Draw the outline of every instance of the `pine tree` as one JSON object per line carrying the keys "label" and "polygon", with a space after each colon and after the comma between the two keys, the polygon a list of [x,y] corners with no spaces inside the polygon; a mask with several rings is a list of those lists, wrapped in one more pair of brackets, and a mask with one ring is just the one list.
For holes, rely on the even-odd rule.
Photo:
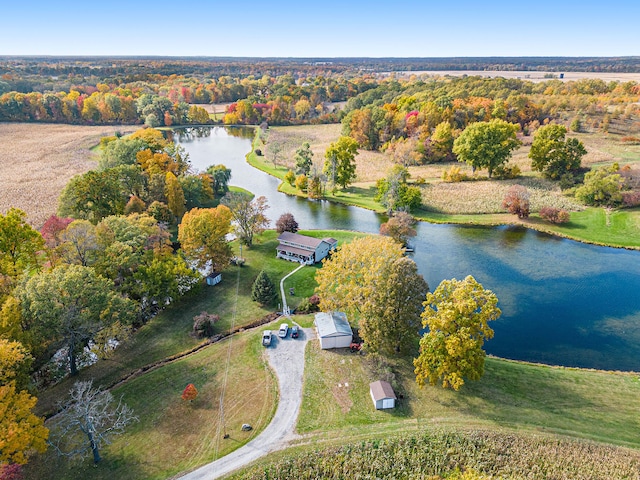
{"label": "pine tree", "polygon": [[252,289],[252,300],[258,302],[260,305],[265,306],[273,304],[277,296],[277,291],[274,284],[264,270],[262,270],[254,282]]}

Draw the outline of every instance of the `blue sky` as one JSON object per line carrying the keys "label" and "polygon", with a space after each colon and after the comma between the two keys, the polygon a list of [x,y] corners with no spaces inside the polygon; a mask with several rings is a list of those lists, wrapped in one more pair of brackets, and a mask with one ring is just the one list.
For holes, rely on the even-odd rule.
{"label": "blue sky", "polygon": [[392,2],[354,0],[313,2],[234,0],[224,2],[216,0],[169,1],[161,0],[90,2],[43,0],[20,2],[14,0],[0,9],[0,55],[126,55],[296,57],[360,57],[535,56],[623,56],[640,55],[640,0],[626,0],[605,2],[564,0],[510,1],[415,1],[399,0]]}

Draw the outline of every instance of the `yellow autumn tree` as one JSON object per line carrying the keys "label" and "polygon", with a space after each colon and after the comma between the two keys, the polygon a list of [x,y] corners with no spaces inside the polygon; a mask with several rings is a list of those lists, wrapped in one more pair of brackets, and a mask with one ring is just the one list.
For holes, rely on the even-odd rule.
{"label": "yellow autumn tree", "polygon": [[341,247],[327,260],[316,274],[317,287],[316,292],[320,298],[320,308],[324,311],[340,310],[346,312],[350,318],[358,322],[360,335],[371,352],[394,353],[409,351],[415,344],[420,326],[420,314],[424,297],[429,288],[422,276],[418,274],[415,262],[404,256],[402,247],[391,238],[370,236],[357,239]]}
{"label": "yellow autumn tree", "polygon": [[178,220],[181,219],[185,212],[185,205],[186,203],[183,189],[175,175],[167,171],[165,181],[165,194],[167,198],[169,208]]}
{"label": "yellow autumn tree", "polygon": [[501,316],[501,310],[497,307],[498,299],[492,291],[487,290],[470,275],[460,282],[455,279],[442,281],[434,292],[427,294],[422,315],[423,328],[429,328],[420,341],[420,354],[414,361],[416,380],[421,387],[427,383],[434,385],[441,383],[443,388],[452,388],[457,391],[464,383],[464,379],[479,380],[484,373],[484,362],[486,354],[482,347],[485,339],[492,339],[494,332],[488,325],[489,321],[495,320]]}
{"label": "yellow autumn tree", "polygon": [[229,208],[223,205],[214,208],[204,209],[194,208],[185,214],[178,229],[178,239],[186,255],[197,262],[200,269],[209,265],[212,271],[219,271],[228,265],[231,257],[231,249],[225,237],[231,231],[231,224],[232,214]]}
{"label": "yellow autumn tree", "polygon": [[47,446],[46,442],[49,432],[44,426],[44,419],[33,414],[32,409],[36,406],[37,399],[25,391],[17,390],[15,378],[20,376],[21,367],[30,357],[19,342],[0,339],[0,463],[14,463],[23,464],[27,463],[29,455],[35,452],[44,452]]}

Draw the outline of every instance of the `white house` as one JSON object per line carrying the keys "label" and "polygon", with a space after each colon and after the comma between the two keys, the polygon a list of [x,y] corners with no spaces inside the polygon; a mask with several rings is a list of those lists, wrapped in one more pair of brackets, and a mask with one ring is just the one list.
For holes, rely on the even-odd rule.
{"label": "white house", "polygon": [[329,313],[321,312],[316,314],[314,322],[320,342],[321,349],[342,348],[349,347],[352,342],[353,334],[352,330],[347,320],[345,312],[333,312]]}
{"label": "white house", "polygon": [[289,232],[284,232],[278,236],[279,245],[277,247],[277,257],[288,260],[307,264],[311,264],[319,262],[329,254],[329,252],[337,247],[337,240],[330,238],[319,239]]}
{"label": "white house", "polygon": [[395,402],[397,398],[391,385],[385,381],[377,381],[370,384],[370,394],[376,409],[386,409],[395,407]]}

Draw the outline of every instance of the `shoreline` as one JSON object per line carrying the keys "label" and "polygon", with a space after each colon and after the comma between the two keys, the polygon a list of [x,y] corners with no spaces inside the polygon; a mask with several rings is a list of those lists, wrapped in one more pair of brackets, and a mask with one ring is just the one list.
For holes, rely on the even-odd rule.
{"label": "shoreline", "polygon": [[[469,214],[455,215],[443,213],[438,213],[421,210],[422,214],[411,214],[415,220],[434,224],[495,227],[502,226],[520,226],[530,230],[581,243],[598,246],[636,251],[640,251],[640,245],[619,245],[576,237],[554,229],[552,225],[546,225],[531,223],[531,220],[538,221],[538,217],[524,220],[514,219],[507,221],[499,219],[484,221],[480,218],[484,215],[510,215],[506,213],[490,214]],[[246,154],[245,159],[249,165],[274,177],[281,181],[278,191],[286,195],[309,199],[304,192],[290,192],[288,187],[282,176],[276,174],[275,171],[280,167],[266,168],[265,162],[259,159],[255,153],[257,136],[252,141],[252,150]],[[344,205],[366,209],[382,215],[386,213],[383,208],[377,209],[353,202],[346,199],[342,200],[331,196],[323,198],[327,201]],[[477,220],[457,220],[456,216],[470,216],[481,217]],[[433,218],[433,215],[446,217],[442,219]]]}

